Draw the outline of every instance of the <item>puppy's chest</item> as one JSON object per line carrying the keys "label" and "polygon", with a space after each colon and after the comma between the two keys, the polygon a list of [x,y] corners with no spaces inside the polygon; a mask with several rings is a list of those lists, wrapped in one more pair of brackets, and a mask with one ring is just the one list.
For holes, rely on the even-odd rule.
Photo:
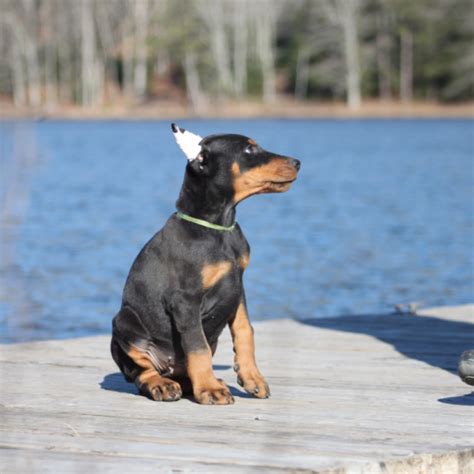
{"label": "puppy's chest", "polygon": [[241,281],[242,275],[248,265],[250,257],[248,245],[227,245],[214,249],[208,260],[203,263],[201,271],[201,280],[203,289],[208,290],[225,281],[234,283]]}
{"label": "puppy's chest", "polygon": [[203,323],[203,328],[207,338],[210,343],[216,339],[229,320],[234,316],[243,294],[242,275],[249,262],[249,252],[248,247],[233,247],[214,252],[212,263],[206,263],[203,267],[201,272],[202,286],[204,290],[203,299],[201,305],[201,316]]}

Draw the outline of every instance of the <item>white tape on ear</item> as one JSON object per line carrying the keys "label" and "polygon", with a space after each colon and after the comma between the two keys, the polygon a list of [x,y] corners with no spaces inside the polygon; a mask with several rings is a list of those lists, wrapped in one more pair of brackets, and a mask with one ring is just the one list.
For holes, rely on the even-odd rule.
{"label": "white tape on ear", "polygon": [[203,138],[177,126],[174,122],[171,127],[177,143],[189,161],[192,161],[198,158],[198,156],[201,152],[201,147],[199,144]]}

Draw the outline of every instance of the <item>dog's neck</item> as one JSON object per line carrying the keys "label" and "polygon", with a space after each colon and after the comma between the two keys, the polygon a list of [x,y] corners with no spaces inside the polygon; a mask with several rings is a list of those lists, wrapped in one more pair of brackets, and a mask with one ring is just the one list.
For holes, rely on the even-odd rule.
{"label": "dog's neck", "polygon": [[190,173],[186,172],[184,180],[176,206],[178,210],[192,217],[204,220],[211,223],[223,226],[231,226],[235,221],[235,204],[233,200],[234,194],[219,188],[219,186],[210,179],[194,176]]}

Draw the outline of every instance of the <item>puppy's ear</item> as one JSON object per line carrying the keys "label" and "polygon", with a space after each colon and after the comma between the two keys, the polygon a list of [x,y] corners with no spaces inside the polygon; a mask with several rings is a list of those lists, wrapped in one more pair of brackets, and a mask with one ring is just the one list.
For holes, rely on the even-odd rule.
{"label": "puppy's ear", "polygon": [[207,154],[205,150],[201,150],[201,151],[194,160],[189,160],[189,164],[191,168],[196,174],[203,175],[207,175],[209,170],[208,169],[208,165]]}
{"label": "puppy's ear", "polygon": [[203,138],[177,126],[176,124],[172,123],[171,128],[175,137],[177,143],[189,161],[199,160],[200,155],[202,162],[201,148],[200,144]]}

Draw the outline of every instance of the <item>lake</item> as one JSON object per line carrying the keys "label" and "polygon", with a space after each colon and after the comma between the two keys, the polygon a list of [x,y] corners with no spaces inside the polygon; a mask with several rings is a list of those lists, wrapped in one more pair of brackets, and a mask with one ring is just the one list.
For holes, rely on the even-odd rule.
{"label": "lake", "polygon": [[[239,206],[237,218],[252,247],[251,262],[244,278],[251,319],[334,317],[341,315],[391,312],[396,303],[418,302],[424,306],[461,304],[473,301],[473,189],[474,121],[468,120],[273,120],[182,120],[178,124],[201,135],[224,132],[240,133],[251,137],[268,150],[298,158],[302,163],[300,176],[287,194],[254,196]],[[182,180],[186,161],[174,142],[168,121],[19,121],[0,124],[1,182],[0,341],[7,342],[73,337],[110,332],[111,320],[120,307],[121,293],[130,265],[142,246],[163,224],[173,211]]]}

